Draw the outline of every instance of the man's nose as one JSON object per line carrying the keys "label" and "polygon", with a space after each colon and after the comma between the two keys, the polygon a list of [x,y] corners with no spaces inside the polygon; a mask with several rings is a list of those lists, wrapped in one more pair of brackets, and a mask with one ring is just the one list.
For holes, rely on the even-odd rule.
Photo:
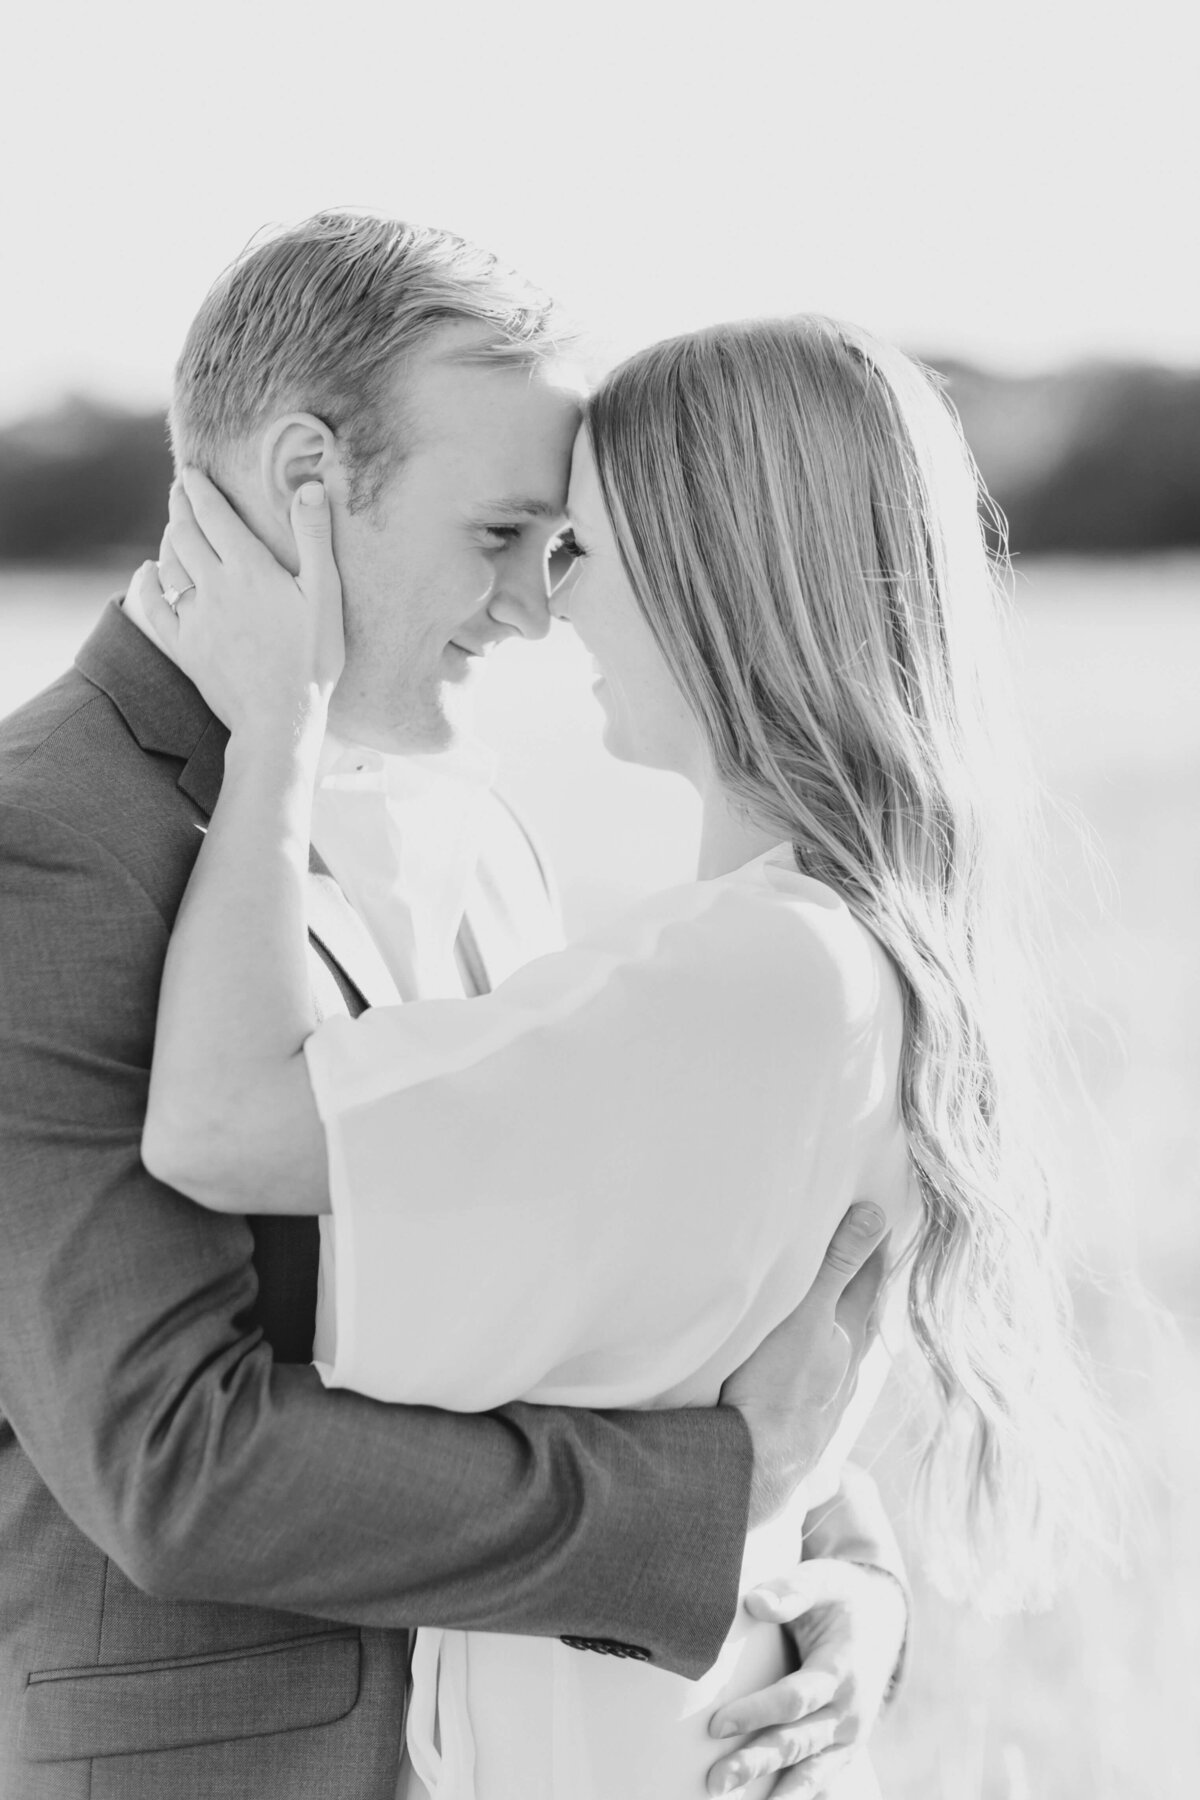
{"label": "man's nose", "polygon": [[535,561],[531,559],[519,570],[513,569],[500,584],[487,609],[493,620],[509,626],[526,638],[532,640],[545,638],[549,633],[552,622],[545,587],[543,564],[540,558]]}

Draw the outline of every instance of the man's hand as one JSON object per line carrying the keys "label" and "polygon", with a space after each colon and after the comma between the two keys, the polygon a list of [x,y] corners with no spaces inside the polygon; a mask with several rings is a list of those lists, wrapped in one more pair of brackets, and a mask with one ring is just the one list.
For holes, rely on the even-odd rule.
{"label": "man's hand", "polygon": [[754,1458],[749,1521],[751,1527],[776,1514],[797,1486],[816,1466],[834,1433],[855,1387],[862,1358],[876,1331],[874,1309],[885,1270],[885,1215],[873,1204],[855,1203],[840,1222],[812,1286],[798,1306],[723,1385],[720,1402],[741,1409],[751,1434]]}
{"label": "man's hand", "polygon": [[755,1734],[751,1741],[713,1765],[707,1780],[711,1795],[730,1794],[757,1777],[785,1770],[770,1792],[774,1800],[797,1795],[809,1800],[822,1793],[863,1745],[878,1716],[900,1656],[907,1627],[907,1604],[902,1585],[885,1571],[847,1561],[825,1557],[803,1562],[793,1571],[750,1592],[744,1604],[754,1617],[783,1624],[795,1642],[802,1666],[770,1687],[722,1707],[709,1722],[714,1737]]}

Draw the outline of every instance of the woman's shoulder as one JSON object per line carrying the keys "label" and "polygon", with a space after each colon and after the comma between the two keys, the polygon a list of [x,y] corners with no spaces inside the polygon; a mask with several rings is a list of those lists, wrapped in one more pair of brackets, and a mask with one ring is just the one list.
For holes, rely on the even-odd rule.
{"label": "woman's shoulder", "polygon": [[561,950],[523,965],[479,1000],[427,1000],[369,1010],[357,1020],[333,1019],[320,1026],[305,1048],[325,1117],[331,1105],[360,1104],[498,1057],[547,1057],[565,1072],[593,1055],[618,1054],[627,1073],[650,1066],[664,1080],[668,1069],[719,1070],[726,1086],[737,1068],[753,1081],[785,1079],[809,1086],[821,1069],[856,1067],[866,1057],[890,1056],[898,1009],[889,998],[888,965],[837,894],[770,856],[724,876],[659,891]]}
{"label": "woman's shoulder", "polygon": [[836,890],[799,870],[790,846],[784,844],[722,880],[721,905],[715,911],[746,978],[769,982],[788,1000],[799,987],[811,999],[822,998],[833,1015],[857,1016],[885,1001],[896,984],[892,964],[880,944]]}
{"label": "woman's shoulder", "polygon": [[655,894],[613,923],[631,959],[653,979],[661,1005],[671,1005],[671,990],[701,989],[726,1026],[739,1014],[759,1034],[775,1019],[791,1034],[818,1035],[826,1045],[875,1021],[894,1021],[899,1011],[899,989],[893,966],[880,945],[835,889],[800,872],[789,846],[784,845],[727,874]]}

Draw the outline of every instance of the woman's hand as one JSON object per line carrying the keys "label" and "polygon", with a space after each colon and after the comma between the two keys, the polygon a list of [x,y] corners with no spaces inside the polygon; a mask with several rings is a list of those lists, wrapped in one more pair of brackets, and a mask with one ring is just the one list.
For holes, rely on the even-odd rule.
{"label": "woman's hand", "polygon": [[341,672],[344,657],[340,583],[332,551],[330,511],[324,488],[319,482],[306,482],[294,496],[290,513],[300,571],[293,576],[243,523],[215,485],[199,471],[188,468],[172,488],[167,536],[171,576],[183,593],[173,607],[161,591],[148,593],[146,606],[155,631],[219,718],[237,735],[293,736],[322,729],[329,698]]}
{"label": "woman's hand", "polygon": [[801,1667],[768,1688],[727,1704],[709,1722],[713,1737],[756,1732],[750,1741],[712,1767],[707,1784],[710,1795],[732,1794],[753,1779],[783,1770],[770,1793],[778,1800],[784,1795],[815,1800],[864,1746],[897,1674],[907,1630],[908,1604],[902,1584],[890,1571],[837,1558],[805,1560],[787,1575],[765,1583],[746,1597],[745,1606],[755,1618],[780,1624],[791,1634]]}

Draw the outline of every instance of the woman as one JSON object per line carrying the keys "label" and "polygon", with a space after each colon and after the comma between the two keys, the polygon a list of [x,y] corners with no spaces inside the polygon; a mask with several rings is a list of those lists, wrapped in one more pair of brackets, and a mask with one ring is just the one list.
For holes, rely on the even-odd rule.
{"label": "woman", "polygon": [[[514,1398],[600,1407],[712,1402],[724,1377],[799,1299],[850,1200],[879,1204],[907,1255],[909,1316],[944,1406],[931,1457],[957,1500],[965,1568],[994,1567],[1030,1592],[1053,1559],[1059,1461],[1069,1461],[1073,1363],[1046,1243],[1045,1198],[1029,1171],[992,977],[996,746],[983,697],[994,597],[973,471],[949,412],[915,365],[850,328],[805,319],[726,326],[654,347],[615,370],[592,400],[574,457],[565,548],[576,567],[553,601],[597,657],[611,750],[688,776],[704,801],[698,878],[471,1002],[432,1001],[315,1024],[303,956],[308,824],[326,703],[340,667],[340,622],[331,570],[230,581],[242,529],[210,486],[188,482],[211,541],[186,518],[173,543],[198,592],[154,621],[231,732],[224,790],[181,911],[164,978],[145,1155],[151,1169],[204,1205],[324,1213],[324,1378],[383,1398],[474,1409]],[[655,1800],[701,1793],[711,1706],[770,1679],[779,1639],[742,1619],[704,1684],[544,1642],[473,1633],[419,1633],[406,1791],[412,1797],[629,1796],[635,1763]],[[746,1547],[748,1584],[780,1562],[821,1479]]]}

